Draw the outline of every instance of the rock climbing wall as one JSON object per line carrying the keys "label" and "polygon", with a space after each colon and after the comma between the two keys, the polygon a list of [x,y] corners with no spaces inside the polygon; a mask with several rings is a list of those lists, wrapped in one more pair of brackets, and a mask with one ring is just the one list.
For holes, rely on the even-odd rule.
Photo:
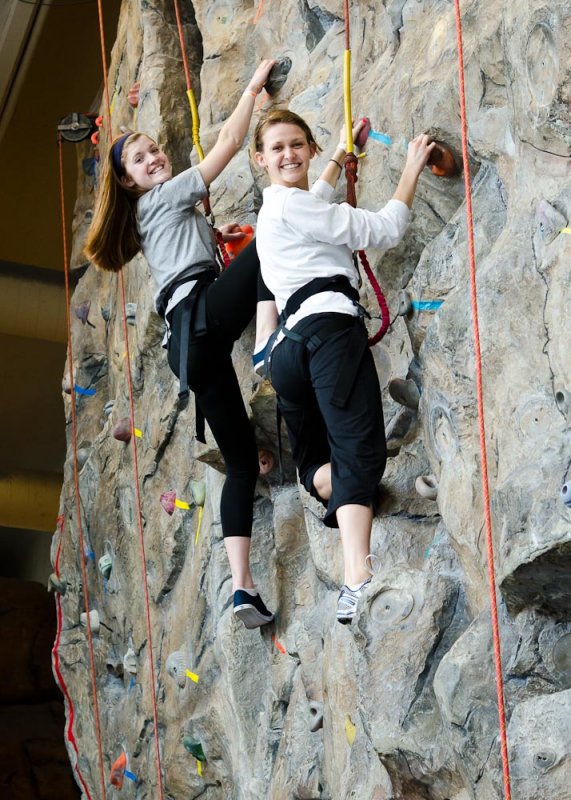
{"label": "rock climbing wall", "polygon": [[[64,395],[68,425],[68,456],[62,501],[63,527],[53,540],[61,549],[58,572],[66,587],[59,658],[76,719],[70,756],[94,799],[102,796],[89,666],[80,559],[86,560],[105,781],[116,758],[126,755],[123,797],[159,798],[154,739],[159,736],[164,796],[172,799],[491,800],[503,798],[477,417],[463,177],[441,178],[426,170],[420,181],[410,229],[398,249],[369,254],[396,320],[374,354],[381,382],[390,456],[383,482],[383,504],[373,529],[373,549],[382,564],[351,628],[336,624],[334,614],[342,573],[338,533],[322,526],[320,509],[297,484],[287,453],[284,484],[275,469],[257,485],[252,570],[268,606],[277,611],[275,626],[248,632],[231,615],[231,582],[218,519],[223,463],[212,438],[203,447],[194,440],[193,408],[177,412],[177,387],[160,346],[164,326],[153,310],[150,275],[142,256],[125,269],[130,367],[122,327],[122,303],[117,277],[87,268],[71,301],[84,320],[72,314],[73,380],[85,392],[77,394],[77,441],[84,553],[80,551],[74,486],[70,396]],[[560,494],[571,473],[571,295],[569,288],[571,10],[564,0],[482,3],[462,2],[471,172],[489,474],[513,796],[519,800],[571,800],[571,484]],[[287,54],[294,63],[285,85],[274,99],[261,96],[257,106],[287,105],[307,119],[324,149],[311,168],[316,178],[334,146],[342,123],[342,3],[338,0],[194,1],[181,3],[194,87],[199,99],[203,146],[207,152],[261,57]],[[373,128],[357,186],[360,206],[376,209],[390,198],[404,162],[407,141],[424,130],[461,153],[454,5],[440,0],[352,1],[353,113],[369,115]],[[189,163],[191,128],[172,2],[125,0],[110,70],[114,132],[122,125],[143,130],[163,142],[178,171]],[[265,180],[243,150],[211,190],[217,220],[255,223]],[[276,452],[274,397],[251,372],[252,328],[234,348],[236,368],[261,446]],[[130,415],[126,377],[129,367],[133,382],[137,454],[147,577],[142,570],[132,446],[113,437],[113,427]],[[81,246],[95,197],[89,150],[83,149],[73,262],[82,263]],[[147,580],[155,674],[150,674],[144,591]],[[138,79],[141,85],[137,112],[128,104],[127,90]],[[156,687],[158,730],[153,725],[151,682]],[[376,314],[371,290],[363,287],[363,299]]]}

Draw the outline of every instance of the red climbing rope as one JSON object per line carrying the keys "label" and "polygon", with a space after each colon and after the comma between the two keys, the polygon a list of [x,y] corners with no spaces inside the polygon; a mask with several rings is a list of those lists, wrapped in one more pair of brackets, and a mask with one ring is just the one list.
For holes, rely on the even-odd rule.
{"label": "red climbing rope", "polygon": [[[158,711],[154,675],[155,677],[149,596],[140,491],[137,450],[137,437],[133,436],[131,440],[133,459],[134,482],[137,512],[137,523],[140,547],[141,563],[143,579],[143,591],[145,603],[145,615],[150,676],[151,699],[153,715],[155,754],[159,800],[163,800],[162,771],[159,738]],[[125,285],[122,269],[119,273],[119,282],[121,291],[123,326],[123,330],[126,352],[126,370],[128,387],[131,424],[135,428],[135,420],[133,390],[131,375],[131,366],[127,320]],[[103,20],[102,1],[98,0],[98,9],[102,62],[102,67],[105,90],[109,145],[112,141],[111,114],[109,100],[106,54]]]}
{"label": "red climbing rope", "polygon": [[469,163],[463,53],[462,25],[459,0],[454,0],[456,20],[461,124],[468,236],[471,300],[476,371],[476,384],[483,494],[487,545],[488,573],[490,594],[497,694],[504,790],[506,800],[511,800],[510,773],[507,740],[502,663],[497,604],[497,598],[489,491],[483,398],[482,367],[478,313],[472,199]]}
{"label": "red climbing rope", "polygon": [[[74,456],[73,466],[75,499],[78,535],[80,548],[80,560],[83,592],[87,622],[87,635],[95,727],[99,761],[99,772],[101,787],[101,796],[103,800],[106,796],[101,729],[97,692],[94,652],[90,618],[90,604],[87,573],[85,559],[85,547],[81,514],[81,500],[79,484],[79,474],[77,456],[77,434],[75,388],[71,326],[69,272],[64,190],[62,140],[61,133],[58,137],[59,170],[62,225],[66,305],[66,315],[68,346],[68,366],[71,402],[72,444]],[[58,613],[62,612],[58,603]]]}
{"label": "red climbing rope", "polygon": [[[349,149],[346,155],[344,163],[347,187],[346,202],[355,208],[357,204],[356,193],[358,158],[352,150],[351,131],[352,124],[351,113],[350,51],[350,27],[349,4],[348,0],[344,0],[345,48],[344,89],[344,97],[345,117],[347,132],[347,145]],[[364,250],[359,250],[358,254],[379,306],[381,323],[377,332],[368,339],[368,346],[372,346],[381,340],[386,333],[390,325],[390,316],[387,303],[379,283],[370,265]]]}

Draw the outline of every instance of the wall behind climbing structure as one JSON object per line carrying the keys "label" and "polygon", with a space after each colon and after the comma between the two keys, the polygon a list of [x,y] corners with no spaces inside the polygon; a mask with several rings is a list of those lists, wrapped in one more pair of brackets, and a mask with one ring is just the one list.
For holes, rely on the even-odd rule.
{"label": "wall behind climbing structure", "polygon": [[[163,325],[152,309],[150,275],[142,256],[125,268],[127,302],[138,304],[129,332],[142,508],[155,674],[150,675],[131,448],[110,435],[115,424],[129,413],[118,279],[89,268],[75,291],[72,306],[91,300],[89,327],[73,316],[74,381],[96,394],[77,396],[79,480],[90,605],[101,624],[93,639],[105,779],[123,751],[129,762],[123,797],[159,798],[153,737],[160,736],[164,797],[246,800],[304,798],[386,800],[495,800],[503,797],[493,660],[476,404],[463,179],[440,178],[426,170],[420,181],[411,227],[400,246],[387,254],[369,253],[393,314],[410,299],[412,307],[373,350],[383,392],[389,451],[382,510],[374,525],[373,548],[382,563],[353,626],[341,627],[333,619],[341,572],[339,535],[321,526],[319,509],[296,483],[291,468],[282,487],[275,471],[257,487],[253,549],[254,576],[277,619],[274,630],[247,631],[231,616],[230,575],[219,528],[220,458],[212,438],[205,447],[194,441],[192,409],[176,412],[177,387],[160,346]],[[571,510],[559,495],[570,476],[571,364],[571,296],[569,288],[571,13],[565,0],[480,3],[462,2],[469,137],[489,468],[513,797],[519,800],[570,800],[571,722]],[[257,5],[226,0],[181,4],[194,85],[200,101],[203,147],[208,152],[260,57],[286,54],[294,62],[286,84],[274,100],[260,98],[262,109],[285,104],[308,119],[324,149],[311,170],[316,177],[335,143],[342,120],[343,3],[330,0],[267,0]],[[352,1],[353,112],[370,116],[374,131],[390,136],[370,139],[358,182],[359,205],[375,210],[391,196],[404,161],[407,140],[424,130],[461,152],[454,5],[440,0]],[[136,126],[163,141],[178,170],[187,164],[192,139],[173,5],[125,0],[110,72],[111,91],[119,86],[112,126]],[[59,573],[66,582],[59,659],[76,717],[70,755],[92,798],[102,797],[85,627],[71,440],[68,425],[68,456],[62,503]],[[264,181],[243,150],[212,189],[217,220],[255,223]],[[261,444],[276,452],[273,396],[251,373],[252,329],[234,349],[236,367]],[[94,201],[93,179],[84,174],[75,219],[74,259],[79,264],[82,239]],[[136,79],[142,82],[137,122],[125,96]],[[159,499],[169,490],[190,507],[167,513]],[[150,680],[156,687],[159,730],[152,723]],[[201,481],[207,489],[200,536],[197,532]],[[104,554],[112,559],[107,579],[96,565]],[[207,761],[195,760],[199,742]],[[363,296],[374,312],[369,289]]]}

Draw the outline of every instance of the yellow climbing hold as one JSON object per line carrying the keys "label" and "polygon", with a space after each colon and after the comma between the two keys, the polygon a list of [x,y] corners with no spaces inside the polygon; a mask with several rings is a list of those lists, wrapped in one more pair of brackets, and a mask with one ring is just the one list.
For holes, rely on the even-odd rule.
{"label": "yellow climbing hold", "polygon": [[199,681],[199,676],[196,674],[187,669],[185,672],[186,676],[196,683],[200,682]]}
{"label": "yellow climbing hold", "polygon": [[350,747],[355,742],[357,728],[352,722],[350,716],[347,714],[345,718],[345,732],[347,741]]}
{"label": "yellow climbing hold", "polygon": [[190,504],[184,501],[177,499],[176,498],[174,502],[176,507],[183,509],[190,509]]}

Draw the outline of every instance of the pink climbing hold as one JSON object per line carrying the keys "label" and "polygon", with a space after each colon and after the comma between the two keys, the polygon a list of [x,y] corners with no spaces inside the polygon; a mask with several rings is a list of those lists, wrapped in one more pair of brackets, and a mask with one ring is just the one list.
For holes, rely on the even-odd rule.
{"label": "pink climbing hold", "polygon": [[77,318],[81,321],[82,325],[87,324],[92,327],[96,327],[89,320],[89,315],[91,303],[90,301],[84,301],[84,302],[75,307],[75,314]]}
{"label": "pink climbing hold", "polygon": [[119,441],[127,443],[130,441],[132,434],[132,426],[130,417],[124,417],[117,422],[112,431],[113,437]]}
{"label": "pink climbing hold", "polygon": [[163,508],[171,517],[175,510],[176,492],[173,490],[162,493],[160,497],[160,502]]}

